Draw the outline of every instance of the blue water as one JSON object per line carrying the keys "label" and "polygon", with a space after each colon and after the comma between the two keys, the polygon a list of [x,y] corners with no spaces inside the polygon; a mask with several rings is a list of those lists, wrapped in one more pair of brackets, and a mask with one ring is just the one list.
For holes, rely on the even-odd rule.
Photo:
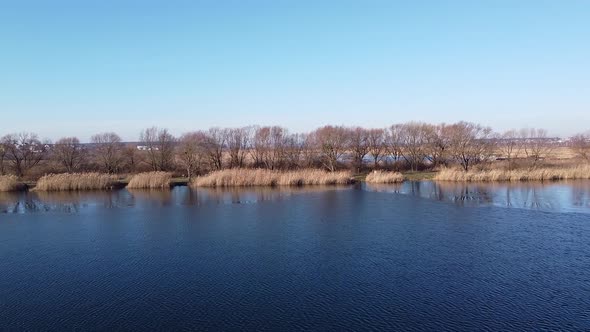
{"label": "blue water", "polygon": [[388,190],[356,187],[303,190],[192,191],[182,187],[166,192],[125,191],[69,194],[21,194],[0,196],[0,256],[0,329],[11,330],[138,330],[402,330],[590,330],[590,215],[565,209],[506,208],[494,205],[466,205]]}

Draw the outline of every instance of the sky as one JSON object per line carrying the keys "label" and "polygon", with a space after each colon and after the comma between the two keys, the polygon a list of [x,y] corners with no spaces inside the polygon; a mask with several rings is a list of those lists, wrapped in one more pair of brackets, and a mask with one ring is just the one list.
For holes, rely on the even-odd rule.
{"label": "sky", "polygon": [[174,134],[216,126],[281,125],[297,132],[306,132],[327,124],[352,126],[381,127],[408,121],[443,122],[470,121],[490,126],[499,131],[525,127],[545,128],[553,135],[565,136],[590,130],[590,1],[498,0],[482,1],[270,0],[151,1],[147,0],[0,0],[0,134],[27,131],[52,140],[71,135],[86,141],[95,133],[114,130],[126,140],[136,140],[142,128],[154,126],[167,128]]}

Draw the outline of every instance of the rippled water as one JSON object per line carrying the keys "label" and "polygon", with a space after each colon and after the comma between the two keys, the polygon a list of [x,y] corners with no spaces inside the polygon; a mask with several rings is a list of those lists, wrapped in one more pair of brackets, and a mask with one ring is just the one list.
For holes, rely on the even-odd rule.
{"label": "rippled water", "polygon": [[[526,330],[590,330],[590,218],[586,212],[588,187],[578,187],[536,187],[516,196],[511,192],[511,205],[502,203],[504,187],[434,187],[427,183],[400,186],[318,188],[271,190],[190,190],[182,187],[169,191],[122,191],[87,193],[45,194],[38,193],[0,194],[0,248],[0,329],[89,329],[98,330],[129,329],[270,330],[444,330]],[[529,198],[540,195],[544,198],[531,207]]]}

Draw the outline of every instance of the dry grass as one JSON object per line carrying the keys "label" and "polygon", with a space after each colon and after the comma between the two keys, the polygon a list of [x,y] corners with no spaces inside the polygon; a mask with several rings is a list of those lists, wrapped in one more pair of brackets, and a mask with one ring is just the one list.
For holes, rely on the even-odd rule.
{"label": "dry grass", "polygon": [[133,176],[132,177],[127,186],[127,188],[132,189],[163,189],[170,188],[171,184],[172,174],[165,172],[147,172],[143,173],[140,173]]}
{"label": "dry grass", "polygon": [[293,186],[316,185],[326,185],[349,184],[354,181],[350,172],[328,172],[320,170],[311,169],[307,169],[291,171],[277,171],[261,169],[230,169],[213,172],[207,175],[193,179],[190,185],[198,187],[240,187],[263,186]]}
{"label": "dry grass", "polygon": [[487,182],[510,181],[551,181],[562,180],[585,179],[590,179],[590,166],[579,166],[567,168],[542,168],[530,170],[529,169],[507,170],[490,170],[465,172],[457,169],[442,169],[434,178],[434,180],[441,181],[472,182]]}
{"label": "dry grass", "polygon": [[405,180],[405,176],[398,172],[394,172],[378,171],[377,170],[368,174],[365,179],[365,183],[370,183],[379,184],[377,183],[385,184],[400,183]]}
{"label": "dry grass", "polygon": [[34,190],[37,191],[70,191],[93,190],[100,190],[111,189],[116,185],[117,177],[112,175],[100,173],[65,173],[61,174],[51,174],[43,176],[38,180]]}
{"label": "dry grass", "polygon": [[2,175],[4,176],[0,176],[0,192],[17,191],[22,189],[23,185],[19,182],[17,177],[13,175]]}

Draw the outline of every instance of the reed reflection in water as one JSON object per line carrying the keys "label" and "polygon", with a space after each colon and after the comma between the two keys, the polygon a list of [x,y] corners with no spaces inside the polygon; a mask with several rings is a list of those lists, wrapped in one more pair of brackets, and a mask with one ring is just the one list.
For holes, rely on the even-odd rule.
{"label": "reed reflection in water", "polygon": [[30,213],[56,211],[73,213],[78,212],[82,209],[87,209],[110,208],[130,206],[134,206],[134,198],[127,190],[115,190],[113,191],[94,191],[78,192],[74,191],[68,192],[41,192],[0,193],[0,213]]}
{"label": "reed reflection in water", "polygon": [[0,213],[16,214],[31,213],[56,212],[75,213],[83,211],[91,211],[102,209],[133,207],[139,208],[173,206],[196,206],[212,204],[251,204],[259,202],[285,199],[293,195],[314,192],[319,192],[343,190],[352,190],[353,186],[328,186],[271,188],[267,187],[237,188],[202,188],[194,189],[184,186],[178,186],[168,190],[132,189],[125,189],[109,191],[57,192],[0,192]]}

